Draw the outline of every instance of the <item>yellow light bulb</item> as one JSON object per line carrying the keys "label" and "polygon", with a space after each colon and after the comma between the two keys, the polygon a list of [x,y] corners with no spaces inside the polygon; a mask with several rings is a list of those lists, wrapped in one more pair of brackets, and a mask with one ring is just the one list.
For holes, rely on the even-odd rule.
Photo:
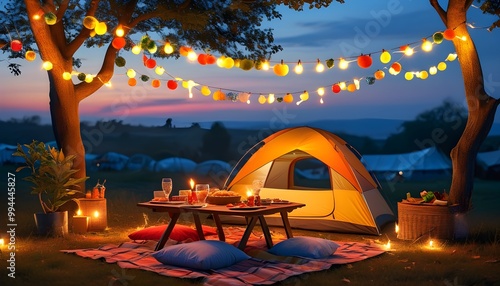
{"label": "yellow light bulb", "polygon": [[94,76],[90,74],[86,74],[85,81],[85,82],[90,83],[93,81],[94,77]]}
{"label": "yellow light bulb", "polygon": [[159,75],[163,75],[165,71],[165,69],[161,66],[157,66],[155,69],[155,73]]}
{"label": "yellow light bulb", "polygon": [[424,80],[428,78],[429,74],[428,72],[424,70],[425,71],[421,71],[419,75],[420,79]]}
{"label": "yellow light bulb", "polygon": [[115,35],[118,37],[123,37],[125,32],[122,26],[123,25],[118,25],[118,26],[115,31]]}
{"label": "yellow light bulb", "polygon": [[132,52],[132,53],[137,55],[141,53],[142,50],[140,46],[139,45],[135,45],[134,47],[133,45]]}
{"label": "yellow light bulb", "polygon": [[104,35],[107,31],[107,26],[105,22],[98,22],[95,27],[94,29],[97,35]]}
{"label": "yellow light bulb", "polygon": [[358,91],[360,88],[360,81],[358,79],[354,79],[353,81],[356,88]]}
{"label": "yellow light bulb", "polygon": [[166,43],[164,47],[164,51],[166,54],[170,54],[173,53],[173,48],[170,43]]}
{"label": "yellow light bulb", "polygon": [[413,48],[412,48],[409,46],[407,46],[404,51],[404,54],[407,56],[412,56],[414,52]]}
{"label": "yellow light bulb", "polygon": [[270,65],[268,61],[267,60],[263,62],[262,65],[262,70],[266,71],[270,69]]}
{"label": "yellow light bulb", "polygon": [[447,66],[445,62],[440,62],[437,67],[439,71],[443,71],[446,70]]}
{"label": "yellow light bulb", "polygon": [[302,74],[303,72],[303,67],[300,60],[299,60],[297,64],[294,68],[294,72],[297,74]]}
{"label": "yellow light bulb", "polygon": [[341,58],[340,57],[339,63],[338,65],[340,69],[344,70],[347,69],[349,64],[345,59]]}
{"label": "yellow light bulb", "polygon": [[64,72],[62,76],[64,80],[71,80],[71,73],[69,72]]}
{"label": "yellow light bulb", "polygon": [[457,58],[457,54],[455,53],[451,53],[447,56],[446,61],[453,61]]}
{"label": "yellow light bulb", "polygon": [[153,47],[148,48],[148,52],[152,54],[156,53],[158,48],[157,47],[156,43],[155,45],[151,46]]}
{"label": "yellow light bulb", "polygon": [[44,61],[42,65],[42,68],[48,71],[52,69],[53,68],[53,64],[49,61]]}
{"label": "yellow light bulb", "polygon": [[432,75],[433,75],[437,74],[437,70],[438,71],[436,66],[433,66],[429,68],[429,74]]}
{"label": "yellow light bulb", "polygon": [[133,78],[137,75],[136,74],[135,70],[131,69],[128,69],[126,75],[127,73],[127,75],[129,78]]}
{"label": "yellow light bulb", "polygon": [[317,92],[319,96],[323,96],[325,93],[325,88],[323,87],[321,87],[317,89]]}
{"label": "yellow light bulb", "polygon": [[391,54],[387,51],[384,50],[381,54],[380,57],[380,61],[385,64],[389,63],[391,60]]}
{"label": "yellow light bulb", "polygon": [[345,82],[339,82],[338,84],[341,90],[346,90],[347,86]]}
{"label": "yellow light bulb", "polygon": [[432,50],[433,46],[432,42],[431,42],[426,39],[424,39],[421,46],[421,49],[426,52],[430,52]]}
{"label": "yellow light bulb", "polygon": [[193,62],[196,61],[198,56],[197,56],[196,52],[195,52],[192,50],[190,50],[187,55],[187,58],[188,60]]}
{"label": "yellow light bulb", "polygon": [[320,73],[324,71],[325,70],[325,66],[321,63],[319,59],[317,60],[317,64],[315,68],[316,72]]}
{"label": "yellow light bulb", "polygon": [[275,95],[271,93],[271,95],[270,93],[267,99],[267,102],[270,104],[274,103],[275,99]]}
{"label": "yellow light bulb", "polygon": [[413,79],[414,77],[414,73],[412,72],[406,72],[405,75],[405,79],[408,80],[408,81]]}
{"label": "yellow light bulb", "polygon": [[266,103],[267,100],[265,96],[264,95],[260,95],[258,99],[258,101],[261,105],[262,104]]}

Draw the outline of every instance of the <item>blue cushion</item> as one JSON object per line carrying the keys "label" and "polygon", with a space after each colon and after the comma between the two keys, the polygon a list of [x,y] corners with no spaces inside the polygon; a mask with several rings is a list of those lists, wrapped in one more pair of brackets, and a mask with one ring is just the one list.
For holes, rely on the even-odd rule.
{"label": "blue cushion", "polygon": [[273,254],[283,256],[297,256],[309,258],[323,258],[332,255],[336,251],[339,246],[338,244],[330,240],[314,237],[309,237],[302,236],[298,237],[294,237],[280,242],[267,251]]}
{"label": "blue cushion", "polygon": [[234,246],[224,242],[215,240],[202,240],[193,242],[169,246],[152,254],[155,259],[164,264],[166,264],[203,270],[223,268],[230,266],[236,263],[251,258],[247,254]]}

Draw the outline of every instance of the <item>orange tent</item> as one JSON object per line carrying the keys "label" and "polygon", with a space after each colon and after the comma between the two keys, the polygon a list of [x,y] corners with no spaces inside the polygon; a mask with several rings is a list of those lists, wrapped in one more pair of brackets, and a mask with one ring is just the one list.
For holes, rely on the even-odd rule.
{"label": "orange tent", "polygon": [[[359,159],[359,154],[351,146],[338,136],[324,130],[308,127],[297,127],[281,130],[271,135],[260,142],[252,149],[258,149],[237,172],[227,186],[230,190],[240,193],[245,199],[247,190],[252,188],[253,180],[261,180],[264,184],[260,194],[261,198],[276,198],[305,203],[306,207],[298,209],[289,214],[292,227],[308,229],[375,234],[379,234],[381,226],[387,222],[394,219],[393,213],[380,193],[378,184]],[[329,182],[320,186],[310,185],[300,180],[305,171],[300,169],[301,161],[307,162],[312,160],[320,163],[325,170],[321,179]],[[265,218],[272,226],[274,220],[280,217],[269,216]]]}

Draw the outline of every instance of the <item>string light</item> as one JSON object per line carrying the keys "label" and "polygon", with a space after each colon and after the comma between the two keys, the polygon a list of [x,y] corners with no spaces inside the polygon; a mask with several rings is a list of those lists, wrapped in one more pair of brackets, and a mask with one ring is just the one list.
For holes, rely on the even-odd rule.
{"label": "string light", "polygon": [[432,42],[431,42],[424,38],[422,41],[421,49],[426,52],[431,52],[433,47]]}
{"label": "string light", "polygon": [[340,58],[339,63],[338,65],[340,69],[344,70],[348,68],[349,64],[350,63],[343,58]]}
{"label": "string light", "polygon": [[303,72],[303,67],[301,61],[299,60],[297,64],[294,68],[294,72],[297,74],[302,74]]}
{"label": "string light", "polygon": [[316,69],[315,67],[316,72],[320,73],[324,71],[325,70],[325,66],[323,65],[319,59],[317,61]]}

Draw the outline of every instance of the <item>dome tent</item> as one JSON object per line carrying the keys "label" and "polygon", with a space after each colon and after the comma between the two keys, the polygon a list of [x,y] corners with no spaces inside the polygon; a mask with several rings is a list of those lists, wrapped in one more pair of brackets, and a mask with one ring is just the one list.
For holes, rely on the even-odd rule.
{"label": "dome tent", "polygon": [[[292,227],[314,230],[374,234],[380,234],[380,229],[385,223],[394,220],[394,215],[381,193],[378,183],[367,170],[360,160],[356,151],[341,138],[327,131],[309,127],[295,127],[279,131],[265,138],[254,147],[259,149],[252,154],[237,173],[228,177],[227,189],[240,193],[245,199],[247,189],[251,187],[253,180],[262,180],[264,184],[260,194],[261,198],[278,198],[291,201],[305,203],[305,207],[295,210],[288,215]],[[299,173],[295,170],[301,161],[313,159],[327,165],[329,176],[326,185],[315,186],[301,183]],[[278,214],[265,217],[269,225],[279,225],[281,218]],[[233,220],[233,218],[225,217],[224,220]]]}

